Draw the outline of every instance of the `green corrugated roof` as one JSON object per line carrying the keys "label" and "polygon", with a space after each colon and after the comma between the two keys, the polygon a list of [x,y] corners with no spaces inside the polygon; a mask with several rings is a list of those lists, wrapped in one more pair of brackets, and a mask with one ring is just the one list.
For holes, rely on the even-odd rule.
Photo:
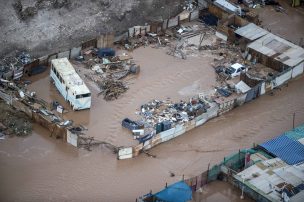
{"label": "green corrugated roof", "polygon": [[298,140],[302,138],[304,138],[304,125],[302,125],[298,127],[293,130],[288,131],[284,133],[287,137],[294,140]]}

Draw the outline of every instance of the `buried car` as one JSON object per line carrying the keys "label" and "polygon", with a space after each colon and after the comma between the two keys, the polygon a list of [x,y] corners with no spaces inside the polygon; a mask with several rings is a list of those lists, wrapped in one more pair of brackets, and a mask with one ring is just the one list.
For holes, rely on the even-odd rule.
{"label": "buried car", "polygon": [[224,72],[231,77],[235,77],[240,75],[242,71],[243,72],[245,69],[246,71],[246,67],[241,64],[237,63],[234,64],[230,66],[231,67],[226,68]]}

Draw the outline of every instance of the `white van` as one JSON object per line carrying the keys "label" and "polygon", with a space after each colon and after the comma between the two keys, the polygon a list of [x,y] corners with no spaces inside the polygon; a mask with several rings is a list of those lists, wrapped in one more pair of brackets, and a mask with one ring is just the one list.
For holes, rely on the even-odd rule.
{"label": "white van", "polygon": [[68,60],[67,58],[61,58],[59,59],[54,59],[51,61],[51,65],[50,78],[54,81],[55,85],[65,100],[69,102],[70,106],[75,110],[87,109],[91,107],[91,93],[83,81],[77,73],[74,68]]}

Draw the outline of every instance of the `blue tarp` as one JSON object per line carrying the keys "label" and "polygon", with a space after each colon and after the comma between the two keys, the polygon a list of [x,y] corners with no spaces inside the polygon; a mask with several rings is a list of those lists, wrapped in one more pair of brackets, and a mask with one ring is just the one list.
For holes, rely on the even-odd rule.
{"label": "blue tarp", "polygon": [[278,137],[267,141],[259,145],[262,147],[272,154],[286,162],[287,164],[292,165],[299,163],[304,162],[304,145],[299,142],[299,141],[292,139],[285,135],[282,135]]}
{"label": "blue tarp", "polygon": [[181,181],[179,182],[178,182],[169,186],[163,190],[155,194],[155,196],[159,201],[170,202],[184,202],[188,201],[192,199],[192,191],[191,189],[185,182]]}

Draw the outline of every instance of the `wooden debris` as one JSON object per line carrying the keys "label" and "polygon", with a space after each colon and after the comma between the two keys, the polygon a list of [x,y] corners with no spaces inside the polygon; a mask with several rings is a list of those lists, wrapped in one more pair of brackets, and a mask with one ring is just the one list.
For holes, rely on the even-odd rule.
{"label": "wooden debris", "polygon": [[101,90],[101,94],[105,95],[104,96],[104,99],[108,101],[116,99],[122,94],[126,92],[128,89],[128,88],[124,83],[124,82],[118,80],[110,79],[106,79],[98,81],[98,85]]}

